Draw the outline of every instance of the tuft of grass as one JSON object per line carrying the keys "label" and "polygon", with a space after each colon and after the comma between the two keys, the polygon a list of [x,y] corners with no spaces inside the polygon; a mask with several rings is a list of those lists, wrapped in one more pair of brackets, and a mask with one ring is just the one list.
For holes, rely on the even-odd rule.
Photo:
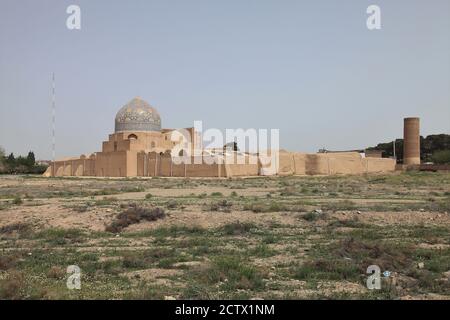
{"label": "tuft of grass", "polygon": [[290,186],[286,186],[288,187],[283,188],[281,192],[280,193],[281,196],[294,196],[298,194],[295,188],[296,187]]}
{"label": "tuft of grass", "polygon": [[338,227],[357,228],[365,228],[369,229],[371,227],[370,226],[361,222],[356,217],[351,219],[345,220],[340,220],[338,219],[334,220],[328,224],[328,227],[334,228]]}
{"label": "tuft of grass", "polygon": [[203,270],[196,275],[199,281],[207,285],[218,285],[221,289],[226,291],[245,290],[255,290],[253,291],[263,290],[265,286],[263,280],[264,274],[254,267],[246,263],[237,257],[231,256],[222,256],[213,259],[211,264],[207,270]]}
{"label": "tuft of grass", "polygon": [[221,228],[221,231],[226,235],[243,235],[249,233],[251,230],[256,228],[256,225],[252,223],[233,222],[225,225]]}
{"label": "tuft of grass", "polygon": [[350,262],[344,260],[330,259],[317,259],[319,260],[308,261],[298,266],[294,267],[291,271],[291,275],[294,279],[303,280],[355,280],[359,279],[360,274],[360,270],[356,266]]}
{"label": "tuft of grass", "polygon": [[103,199],[95,201],[95,205],[100,206],[107,206],[115,203],[119,200],[115,197],[103,197]]}
{"label": "tuft of grass", "polygon": [[272,244],[277,243],[280,239],[280,237],[275,235],[271,233],[264,236],[262,240],[262,243],[267,244]]}
{"label": "tuft of grass", "polygon": [[80,229],[70,228],[71,229],[53,228],[49,228],[34,234],[33,237],[35,239],[41,239],[45,241],[54,245],[62,245],[74,243],[80,243],[86,241],[86,235],[84,231]]}
{"label": "tuft of grass", "polygon": [[258,257],[262,258],[265,258],[270,257],[276,255],[276,251],[273,250],[269,248],[270,247],[266,244],[264,243],[259,245],[249,250],[248,251],[249,255]]}
{"label": "tuft of grass", "polygon": [[243,206],[243,210],[247,211],[251,211],[255,213],[262,213],[275,212],[288,211],[289,209],[284,205],[280,203],[273,201],[268,204],[254,203],[246,204]]}
{"label": "tuft of grass", "polygon": [[171,199],[166,203],[166,207],[169,209],[174,209],[178,207],[179,205],[179,203],[175,200]]}
{"label": "tuft of grass", "polygon": [[23,204],[23,201],[20,196],[17,196],[13,199],[12,203],[15,205],[19,205]]}
{"label": "tuft of grass", "polygon": [[223,200],[213,203],[208,207],[205,209],[209,209],[211,211],[227,212],[231,212],[232,203],[224,199],[225,200]]}
{"label": "tuft of grass", "polygon": [[176,250],[167,248],[153,248],[148,250],[138,251],[128,251],[123,254],[122,267],[126,269],[143,269],[148,268],[156,263],[159,263],[163,260],[167,262],[169,258],[174,259],[176,256]]}
{"label": "tuft of grass", "polygon": [[331,211],[338,211],[355,210],[356,208],[356,204],[353,202],[349,200],[341,200],[341,201],[324,204],[321,207],[322,210]]}

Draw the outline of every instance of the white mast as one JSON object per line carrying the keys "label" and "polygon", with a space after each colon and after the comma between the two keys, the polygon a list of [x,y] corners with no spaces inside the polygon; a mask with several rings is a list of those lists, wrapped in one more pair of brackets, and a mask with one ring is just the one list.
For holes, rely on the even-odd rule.
{"label": "white mast", "polygon": [[55,75],[53,71],[52,76],[52,159],[53,163],[55,160],[55,141],[56,143],[55,134],[55,120],[56,110],[55,91]]}

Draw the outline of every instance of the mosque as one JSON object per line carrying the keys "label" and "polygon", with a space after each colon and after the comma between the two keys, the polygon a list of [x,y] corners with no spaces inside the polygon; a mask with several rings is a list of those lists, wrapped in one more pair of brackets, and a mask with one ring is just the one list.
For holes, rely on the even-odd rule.
{"label": "mosque", "polygon": [[[178,156],[186,154],[192,155],[192,160],[188,163],[180,163],[174,160],[173,152],[174,148],[179,149],[179,144],[171,137],[176,129],[162,129],[161,124],[161,117],[157,110],[145,101],[139,98],[134,98],[118,111],[115,118],[115,132],[109,135],[108,140],[102,143],[102,151],[76,158],[70,158],[60,159],[51,163],[43,176],[86,176],[109,177],[152,177],[156,176],[175,177],[220,177],[274,175],[309,175],[356,174],[376,172],[389,172],[395,170],[395,159],[367,156],[357,152],[346,152],[310,154],[280,150],[271,153],[269,166],[267,161],[261,161],[262,156],[255,153],[248,153],[224,148],[222,152],[213,152],[214,163],[207,163],[203,161],[195,161],[194,157],[211,157],[211,152],[202,148],[202,136],[192,128],[184,128],[185,136],[189,143],[190,150],[180,149]],[[199,155],[193,156],[195,149],[201,150]]]}

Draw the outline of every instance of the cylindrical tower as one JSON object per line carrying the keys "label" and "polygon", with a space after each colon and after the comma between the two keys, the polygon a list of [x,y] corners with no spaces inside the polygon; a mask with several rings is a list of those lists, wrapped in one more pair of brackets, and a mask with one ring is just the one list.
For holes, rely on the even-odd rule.
{"label": "cylindrical tower", "polygon": [[404,118],[404,136],[403,159],[403,164],[408,165],[420,165],[420,119],[416,117],[409,118]]}

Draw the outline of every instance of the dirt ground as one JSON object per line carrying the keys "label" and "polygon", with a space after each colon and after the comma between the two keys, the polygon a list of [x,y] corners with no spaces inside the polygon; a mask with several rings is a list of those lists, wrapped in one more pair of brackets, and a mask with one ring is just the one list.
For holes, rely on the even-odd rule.
{"label": "dirt ground", "polygon": [[[0,298],[5,299],[173,299],[211,299],[222,298],[251,299],[450,299],[450,173],[397,173],[390,175],[322,177],[290,177],[234,179],[181,179],[175,178],[137,179],[47,178],[36,176],[0,176]],[[381,275],[381,289],[369,290],[366,285],[368,265],[379,265],[381,272],[389,271],[389,276]],[[66,286],[67,276],[66,267],[75,264],[82,270],[82,290],[69,290]],[[155,218],[151,215],[158,207],[164,216]]]}

